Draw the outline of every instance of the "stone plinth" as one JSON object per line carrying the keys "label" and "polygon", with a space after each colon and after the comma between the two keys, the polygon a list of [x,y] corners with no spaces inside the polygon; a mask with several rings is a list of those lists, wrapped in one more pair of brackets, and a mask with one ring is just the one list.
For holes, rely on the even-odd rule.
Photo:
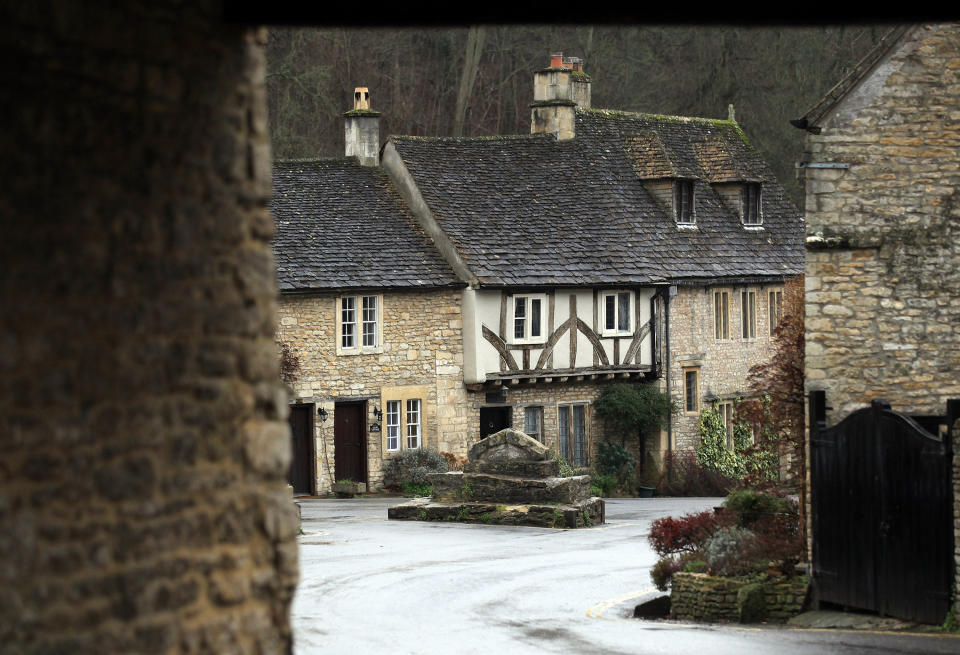
{"label": "stone plinth", "polygon": [[585,527],[605,522],[605,508],[603,500],[590,495],[590,476],[557,477],[558,465],[544,445],[518,430],[506,429],[478,442],[470,450],[464,472],[452,472],[428,476],[434,492],[432,499],[419,499],[388,509],[388,518],[397,519],[446,521],[567,528]]}

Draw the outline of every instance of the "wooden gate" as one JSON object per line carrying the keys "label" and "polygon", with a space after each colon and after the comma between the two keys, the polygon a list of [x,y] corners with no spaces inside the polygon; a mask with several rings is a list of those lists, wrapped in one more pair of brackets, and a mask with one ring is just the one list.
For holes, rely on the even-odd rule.
{"label": "wooden gate", "polygon": [[[814,599],[916,621],[942,623],[949,608],[953,581],[952,450],[949,432],[932,435],[908,417],[891,410],[890,404],[875,399],[870,407],[853,412],[832,429],[825,426],[825,392],[817,391],[810,393],[810,461]],[[943,422],[951,426],[959,402],[950,401],[950,416]]]}

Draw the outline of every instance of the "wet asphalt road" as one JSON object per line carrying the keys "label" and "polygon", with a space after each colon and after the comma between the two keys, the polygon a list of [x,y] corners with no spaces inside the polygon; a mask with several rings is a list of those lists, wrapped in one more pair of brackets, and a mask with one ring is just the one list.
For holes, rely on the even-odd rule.
{"label": "wet asphalt road", "polygon": [[536,653],[561,653],[707,655],[768,653],[960,653],[960,638],[952,636],[688,624],[630,619],[634,605],[657,595],[648,574],[657,557],[645,540],[651,522],[658,517],[708,509],[719,503],[719,499],[608,499],[606,525],[574,530],[397,521],[386,520],[387,507],[405,500],[400,498],[301,500],[304,534],[300,538],[301,579],[292,609],[296,655],[329,653],[522,655]]}

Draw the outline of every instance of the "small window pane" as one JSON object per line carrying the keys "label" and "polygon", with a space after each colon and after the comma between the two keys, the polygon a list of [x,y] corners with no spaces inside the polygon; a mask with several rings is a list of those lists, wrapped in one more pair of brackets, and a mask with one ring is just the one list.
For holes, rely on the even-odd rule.
{"label": "small window pane", "polygon": [[618,293],[618,323],[617,328],[619,332],[630,332],[630,293]]}
{"label": "small window pane", "polygon": [[569,406],[560,406],[558,409],[558,437],[561,455],[566,461],[570,462],[570,449],[569,445],[570,425]]}
{"label": "small window pane", "polygon": [[362,298],[362,318],[363,322],[362,331],[363,346],[368,347],[375,347],[377,344],[377,296],[367,296]]}
{"label": "small window pane", "polygon": [[400,401],[387,401],[386,421],[387,443],[387,450],[399,450],[400,422]]}
{"label": "small window pane", "polygon": [[341,322],[342,348],[352,348],[356,346],[356,297],[346,297],[341,299]]}
{"label": "small window pane", "polygon": [[526,298],[515,298],[514,319],[514,335],[515,339],[524,339],[526,335],[526,323],[525,319],[526,315]]}
{"label": "small window pane", "polygon": [[413,400],[407,400],[406,411],[407,442],[406,447],[413,449],[420,447],[421,429],[420,411],[421,403],[418,398]]}
{"label": "small window pane", "polygon": [[524,432],[533,438],[542,441],[542,421],[543,407],[526,407],[524,413]]}
{"label": "small window pane", "polygon": [[572,407],[573,415],[573,460],[572,464],[575,466],[587,466],[586,439],[585,406],[581,405],[575,405]]}
{"label": "small window pane", "polygon": [[689,370],[685,372],[685,411],[690,412],[694,412],[698,411],[698,391],[697,370]]}
{"label": "small window pane", "polygon": [[530,303],[530,337],[537,337],[541,336],[541,300],[538,298],[531,298]]}
{"label": "small window pane", "polygon": [[614,294],[605,295],[605,330],[614,330],[616,325],[616,302]]}

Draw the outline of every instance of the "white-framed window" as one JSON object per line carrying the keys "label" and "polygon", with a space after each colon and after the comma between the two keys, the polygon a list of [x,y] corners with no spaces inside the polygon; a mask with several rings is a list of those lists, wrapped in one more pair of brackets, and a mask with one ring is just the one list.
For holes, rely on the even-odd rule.
{"label": "white-framed window", "polygon": [[742,335],[742,339],[752,339],[756,338],[756,295],[755,291],[741,291],[741,313]]}
{"label": "white-framed window", "polygon": [[379,352],[382,338],[381,310],[382,306],[382,296],[376,295],[341,296],[337,301],[337,325],[338,335],[337,348],[338,354],[357,354],[373,352]]}
{"label": "white-framed window", "polygon": [[398,400],[386,401],[385,425],[386,431],[386,449],[389,451],[395,451],[400,449],[401,402]]}
{"label": "white-framed window", "polygon": [[378,296],[362,296],[362,345],[365,347],[376,347],[378,344]]}
{"label": "white-framed window", "polygon": [[769,331],[772,336],[783,316],[783,294],[782,290],[769,291]]}
{"label": "white-framed window", "polygon": [[684,412],[688,414],[694,414],[699,413],[700,409],[699,394],[699,368],[683,368],[684,390],[684,398],[683,402]]}
{"label": "white-framed window", "polygon": [[695,225],[695,216],[693,207],[694,203],[694,180],[688,179],[679,179],[674,182],[673,188],[674,196],[674,210],[676,223],[679,225]]}
{"label": "white-framed window", "polygon": [[411,449],[421,448],[421,400],[417,399],[408,399],[406,402],[406,448]]}
{"label": "white-framed window", "polygon": [[743,184],[741,191],[741,216],[743,225],[754,226],[762,225],[761,204],[761,184],[752,182]]}
{"label": "white-framed window", "polygon": [[629,291],[603,291],[600,298],[601,330],[602,336],[633,335],[634,293]]}
{"label": "white-framed window", "polygon": [[345,349],[356,348],[357,342],[356,297],[343,297],[341,300],[341,347]]}
{"label": "white-framed window", "polygon": [[524,409],[524,432],[529,436],[543,443],[543,406],[529,406]]}
{"label": "white-framed window", "polygon": [[547,306],[546,294],[526,294],[509,296],[509,303],[510,313],[508,326],[509,343],[543,343],[546,339],[545,321]]}
{"label": "white-framed window", "polygon": [[724,340],[729,339],[729,293],[726,291],[714,291],[715,339],[720,340]]}
{"label": "white-framed window", "polygon": [[568,405],[558,405],[558,437],[560,453],[571,466],[586,466],[588,462],[587,419],[587,404],[570,404]]}

